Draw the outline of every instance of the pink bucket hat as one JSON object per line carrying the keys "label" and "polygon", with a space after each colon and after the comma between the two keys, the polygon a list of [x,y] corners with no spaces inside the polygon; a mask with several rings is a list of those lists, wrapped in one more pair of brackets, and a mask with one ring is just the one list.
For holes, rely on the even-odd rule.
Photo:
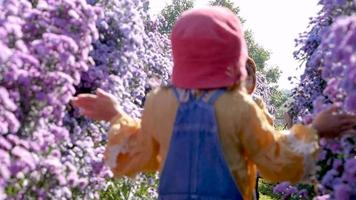
{"label": "pink bucket hat", "polygon": [[173,85],[177,87],[191,89],[210,89],[231,86],[240,81],[245,79],[246,75],[245,65],[247,60],[247,49],[240,21],[230,10],[220,7],[208,7],[204,8],[192,9],[183,13],[174,26],[172,31],[171,38],[174,64],[172,78]]}

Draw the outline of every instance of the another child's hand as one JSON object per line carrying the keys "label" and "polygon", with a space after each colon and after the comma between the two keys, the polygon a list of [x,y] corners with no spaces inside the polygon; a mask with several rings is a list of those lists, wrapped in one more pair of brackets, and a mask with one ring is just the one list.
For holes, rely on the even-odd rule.
{"label": "another child's hand", "polygon": [[114,96],[109,93],[108,93],[101,89],[97,89],[95,94],[81,94],[73,98],[71,103],[75,107],[80,109],[81,114],[82,114],[91,119],[96,120],[110,121],[116,116],[120,115],[122,112]]}
{"label": "another child's hand", "polygon": [[332,138],[337,137],[342,133],[349,130],[354,128],[356,125],[356,116],[354,115],[337,113],[338,107],[334,106],[330,108],[318,114],[318,115],[315,119],[312,124],[313,127],[317,130],[320,137]]}

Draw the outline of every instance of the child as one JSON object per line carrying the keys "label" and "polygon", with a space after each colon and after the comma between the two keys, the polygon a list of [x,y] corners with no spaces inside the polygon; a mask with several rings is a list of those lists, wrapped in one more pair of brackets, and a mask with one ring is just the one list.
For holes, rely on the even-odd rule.
{"label": "child", "polygon": [[265,114],[256,104],[244,88],[244,81],[246,74],[245,64],[247,57],[247,50],[239,19],[229,10],[215,7],[188,10],[180,17],[174,26],[171,37],[174,62],[171,87],[162,87],[153,91],[148,95],[144,108],[142,120],[133,119],[123,112],[113,96],[99,89],[95,95],[83,94],[73,99],[73,105],[81,109],[83,114],[93,119],[110,121],[111,125],[105,155],[105,161],[116,177],[134,175],[140,172],[160,171],[159,199],[166,200],[200,199],[213,200],[222,200],[253,199],[256,180],[256,167],[263,178],[273,181],[288,181],[295,183],[308,177],[314,166],[314,161],[318,153],[318,137],[336,137],[341,132],[352,128],[356,123],[355,116],[334,113],[334,107],[318,115],[311,126],[294,125],[290,131],[278,132],[270,124]]}
{"label": "child", "polygon": [[[256,86],[256,65],[252,58],[248,57],[246,64],[247,78],[246,76],[245,85],[246,89],[248,94],[252,95],[254,93]],[[273,116],[269,113],[267,108],[261,97],[257,96],[253,96],[253,99],[258,106],[263,110],[266,115],[266,117],[270,124],[273,125]]]}
{"label": "child", "polygon": [[[252,58],[249,57],[247,60],[246,65],[247,76],[245,82],[245,86],[248,94],[252,95],[255,90],[256,86],[256,65]],[[265,104],[261,98],[257,96],[253,96],[253,99],[257,105],[261,108],[262,112],[263,110],[268,121],[272,126],[273,124],[273,116],[269,113]],[[258,189],[259,175],[257,175],[255,190],[255,196],[257,200],[259,199],[259,191]]]}
{"label": "child", "polygon": [[255,90],[256,86],[256,65],[252,58],[248,57],[247,59],[246,66],[245,64],[246,68],[247,76],[245,82],[245,86],[248,94],[252,94]]}

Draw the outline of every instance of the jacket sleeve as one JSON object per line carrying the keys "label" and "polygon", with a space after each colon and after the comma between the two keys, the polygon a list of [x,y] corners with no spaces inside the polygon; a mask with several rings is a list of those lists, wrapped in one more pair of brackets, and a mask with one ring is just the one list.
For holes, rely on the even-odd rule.
{"label": "jacket sleeve", "polygon": [[159,169],[159,160],[157,157],[159,149],[159,145],[153,136],[153,128],[152,117],[153,109],[152,98],[149,96],[146,101],[142,118],[142,120],[132,118],[124,113],[120,116],[117,117],[112,120],[110,129],[108,135],[108,141],[104,155],[105,164],[110,167],[115,177],[120,176],[132,176],[140,172],[151,172]]}
{"label": "jacket sleeve", "polygon": [[264,113],[265,114],[268,121],[271,125],[274,125],[274,119],[273,115],[270,114],[265,103],[261,97],[257,96],[253,99],[257,105]]}
{"label": "jacket sleeve", "polygon": [[241,123],[242,127],[240,135],[245,155],[255,163],[262,177],[263,177],[271,181],[290,181],[292,184],[303,180],[307,180],[309,176],[313,173],[316,159],[318,154],[319,147],[318,142],[318,134],[313,128],[302,125],[294,125],[290,130],[282,131],[276,131],[274,128],[269,122],[265,114],[248,95],[243,98],[244,99],[246,107],[244,107],[242,115],[244,116],[246,123]]}

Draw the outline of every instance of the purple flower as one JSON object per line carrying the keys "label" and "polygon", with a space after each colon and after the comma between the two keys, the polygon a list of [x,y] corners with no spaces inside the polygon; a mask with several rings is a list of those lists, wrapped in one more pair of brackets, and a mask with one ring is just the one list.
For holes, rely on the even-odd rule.
{"label": "purple flower", "polygon": [[36,165],[35,160],[32,154],[27,150],[26,149],[19,146],[15,146],[11,151],[11,153],[15,156],[16,156],[31,169],[35,169]]}
{"label": "purple flower", "polygon": [[295,187],[291,186],[288,182],[283,182],[279,184],[274,187],[273,191],[274,193],[278,193],[282,195],[285,198],[297,193],[298,191]]}
{"label": "purple flower", "polygon": [[336,159],[333,161],[333,169],[337,170],[338,169],[341,167],[342,167],[343,163],[342,160]]}
{"label": "purple flower", "polygon": [[0,187],[0,199],[6,199],[7,196],[2,187]]}
{"label": "purple flower", "polygon": [[335,178],[338,174],[338,172],[337,171],[332,169],[333,170],[328,171],[324,176],[322,179],[321,183],[324,185],[329,186],[329,187],[332,186],[333,182]]}
{"label": "purple flower", "polygon": [[0,136],[0,147],[5,149],[6,150],[10,150],[12,147],[11,143],[4,137],[2,136]]}
{"label": "purple flower", "polygon": [[348,188],[348,186],[344,184],[340,184],[335,186],[335,196],[336,200],[342,200],[351,199],[349,198],[350,196],[350,188]]}
{"label": "purple flower", "polygon": [[309,195],[307,190],[305,189],[303,189],[299,191],[297,195],[299,196],[297,197],[300,197],[302,199],[308,199]]}
{"label": "purple flower", "polygon": [[12,54],[12,51],[7,47],[0,41],[0,48],[2,49],[2,53],[0,55],[0,62],[1,64],[6,62]]}
{"label": "purple flower", "polygon": [[95,174],[99,174],[103,168],[104,166],[104,162],[102,161],[92,161],[91,166],[92,164],[93,171]]}
{"label": "purple flower", "polygon": [[7,90],[3,87],[0,86],[0,105],[4,106],[4,108],[10,111],[12,111],[16,110],[17,107],[16,106],[14,102],[9,98],[9,94]]}
{"label": "purple flower", "polygon": [[53,126],[52,128],[51,126],[51,131],[57,141],[62,141],[68,139],[69,135],[68,130],[64,128],[60,127]]}
{"label": "purple flower", "polygon": [[330,200],[331,199],[329,194],[324,195],[320,196],[319,196],[313,199],[316,200]]}
{"label": "purple flower", "polygon": [[356,159],[354,158],[350,158],[352,159],[349,159],[345,162],[343,178],[345,180],[351,185],[356,185]]}
{"label": "purple flower", "polygon": [[[1,163],[0,168],[0,177],[4,179],[5,180],[9,179],[11,175],[9,170],[7,166]],[[1,186],[0,188],[1,190]]]}
{"label": "purple flower", "polygon": [[79,178],[78,185],[79,187],[83,189],[87,186],[88,182],[87,179],[81,178],[80,180]]}
{"label": "purple flower", "polygon": [[79,184],[78,175],[75,173],[77,172],[70,172],[67,177],[68,183],[69,185],[73,187],[77,186],[78,182]]}
{"label": "purple flower", "polygon": [[54,157],[50,157],[46,159],[43,162],[43,166],[49,169],[51,173],[55,173],[59,172],[58,170],[60,169],[62,165],[59,159]]}
{"label": "purple flower", "polygon": [[8,141],[15,145],[19,145],[20,143],[20,138],[17,136],[13,134],[11,134],[7,136]]}
{"label": "purple flower", "polygon": [[356,92],[355,92],[348,94],[348,95],[345,101],[345,109],[352,112],[356,112]]}

